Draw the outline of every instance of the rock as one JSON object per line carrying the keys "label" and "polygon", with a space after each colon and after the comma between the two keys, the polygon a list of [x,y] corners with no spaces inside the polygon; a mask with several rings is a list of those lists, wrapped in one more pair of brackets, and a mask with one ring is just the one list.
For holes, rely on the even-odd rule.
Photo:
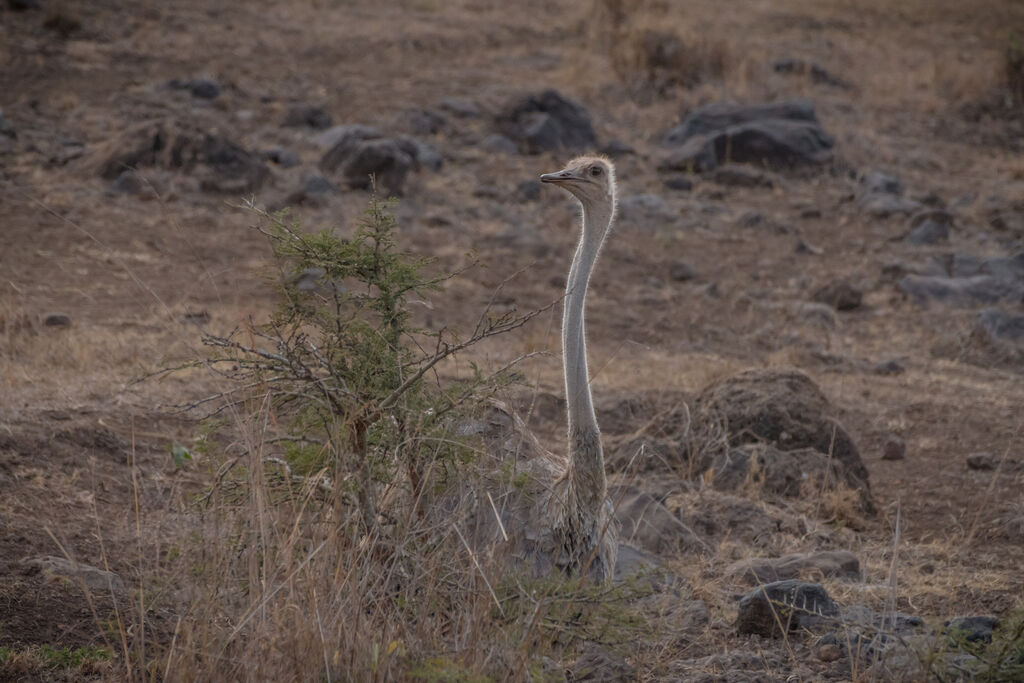
{"label": "rock", "polygon": [[966,456],[966,462],[968,469],[982,471],[987,471],[996,469],[997,465],[996,459],[991,452],[975,452]]}
{"label": "rock", "polygon": [[824,662],[832,662],[840,659],[843,653],[839,645],[830,642],[819,645],[816,651],[817,658]]}
{"label": "rock", "polygon": [[839,607],[820,584],[802,582],[795,580],[784,580],[759,587],[746,595],[740,601],[736,626],[738,634],[754,634],[771,637],[779,637],[790,631],[817,626],[839,617]]}
{"label": "rock", "polygon": [[850,89],[850,84],[843,80],[834,76],[819,65],[798,59],[788,58],[774,62],[773,66],[774,72],[806,76],[814,83],[827,85],[843,89]]}
{"label": "rock", "polygon": [[791,554],[777,558],[762,558],[742,561],[735,563],[726,569],[726,574],[737,577],[750,584],[764,584],[798,578],[809,575],[815,578],[835,578],[860,579],[861,573],[859,562],[856,556],[848,551],[823,551]]}
{"label": "rock", "polygon": [[143,181],[134,169],[126,169],[111,183],[110,190],[112,194],[127,194],[131,195],[138,194],[143,188]]}
{"label": "rock", "polygon": [[321,106],[301,103],[289,105],[288,110],[281,125],[285,127],[305,127],[320,130],[329,129],[333,123],[330,114]]}
{"label": "rock", "polygon": [[338,192],[337,188],[325,178],[322,176],[313,174],[307,177],[304,182],[303,187],[304,192],[308,195],[333,194]]}
{"label": "rock", "polygon": [[536,154],[541,152],[562,150],[579,151],[596,146],[597,138],[588,113],[581,105],[550,89],[520,99],[509,104],[496,118],[501,132],[516,143],[523,153]]}
{"label": "rock", "polygon": [[744,489],[787,497],[795,497],[832,489],[841,481],[855,488],[859,482],[846,471],[843,465],[814,449],[805,448],[788,451],[781,451],[765,444],[746,444],[715,456],[704,476],[717,491],[730,491]]}
{"label": "rock", "polygon": [[323,268],[315,267],[303,269],[293,280],[293,284],[299,291],[313,291],[317,289],[319,280],[327,273]]}
{"label": "rock", "polygon": [[658,570],[661,564],[657,559],[626,543],[619,543],[618,546],[613,581],[619,583],[641,576],[650,575]]}
{"label": "rock", "polygon": [[[340,147],[345,143],[352,145],[359,141],[384,137],[382,132],[377,128],[360,124],[346,124],[332,127],[314,137],[313,142],[321,149],[330,150]],[[340,163],[340,159],[337,163],[332,163],[335,169]]]}
{"label": "rock", "polygon": [[601,146],[597,151],[601,154],[614,158],[636,154],[636,150],[631,146],[618,139],[613,139]]}
{"label": "rock", "polygon": [[16,129],[13,124],[9,121],[0,113],[0,134],[11,139],[17,139],[17,134]]}
{"label": "rock", "polygon": [[717,166],[718,161],[714,146],[705,137],[698,137],[689,140],[663,157],[657,164],[657,171],[662,172],[700,173],[712,170]]}
{"label": "rock", "polygon": [[692,551],[705,547],[701,540],[654,496],[634,486],[611,486],[609,490],[609,499],[616,502],[616,517],[621,525],[620,538],[622,542],[648,552],[663,555],[681,550]]}
{"label": "rock", "polygon": [[565,673],[567,682],[618,683],[635,680],[637,674],[633,667],[620,657],[611,655],[596,643],[587,643],[580,655]]}
{"label": "rock", "polygon": [[697,275],[695,268],[686,261],[677,261],[670,266],[669,275],[672,280],[679,282],[683,282],[693,280]]}
{"label": "rock", "polygon": [[403,142],[381,137],[374,128],[357,126],[343,132],[338,141],[321,159],[319,166],[325,172],[340,170],[348,187],[355,189],[370,189],[372,176],[379,187],[389,194],[401,195],[407,175],[417,162],[410,152],[415,148],[407,140]]}
{"label": "rock", "polygon": [[736,162],[757,164],[767,168],[782,170],[808,165],[819,165],[832,159],[833,139],[816,123],[778,119],[768,119],[738,125],[704,136],[690,139],[681,148],[664,160],[665,165],[671,160],[678,165],[680,154],[685,151],[689,158],[696,160],[708,170],[720,163]]}
{"label": "rock", "polygon": [[833,306],[837,311],[847,311],[859,308],[862,302],[862,292],[846,280],[837,280],[824,285],[813,293],[812,300]]}
{"label": "rock", "polygon": [[479,107],[473,102],[467,99],[455,97],[447,97],[442,99],[438,103],[439,107],[457,117],[462,118],[479,118],[481,114]]}
{"label": "rock", "polygon": [[193,97],[204,99],[214,99],[219,96],[221,92],[221,85],[212,79],[200,77],[185,81],[175,80],[170,81],[168,85],[173,89],[188,90]]}
{"label": "rock", "polygon": [[862,492],[862,502],[868,510],[873,508],[870,498],[867,470],[851,437],[831,415],[836,410],[810,377],[797,370],[786,368],[745,370],[713,384],[701,391],[695,402],[695,422],[701,424],[719,424],[727,428],[729,445],[736,447],[749,443],[767,442],[783,452],[810,448],[829,455],[843,465],[844,476]]}
{"label": "rock", "polygon": [[763,548],[773,547],[780,534],[802,537],[806,532],[806,527],[798,517],[776,506],[762,504],[740,496],[709,489],[705,489],[698,494],[686,496],[681,500],[672,499],[673,510],[676,504],[680,505],[677,515],[702,539],[714,545],[727,540]]}
{"label": "rock", "polygon": [[443,165],[443,159],[439,151],[432,146],[417,139],[405,136],[394,138],[398,144],[413,160],[418,167],[426,168],[433,171],[439,171]]}
{"label": "rock", "polygon": [[890,359],[877,363],[872,369],[872,373],[880,375],[897,375],[902,374],[905,370],[902,364],[898,360]]}
{"label": "rock", "polygon": [[52,312],[43,315],[41,319],[42,324],[47,327],[69,327],[71,324],[71,319],[68,314],[59,312]]}
{"label": "rock", "polygon": [[1017,342],[1024,341],[1024,314],[1013,314],[1004,312],[997,309],[988,308],[979,312],[975,322],[975,333],[990,341],[1006,341]]}
{"label": "rock", "polygon": [[882,172],[873,170],[867,172],[861,176],[860,182],[864,190],[865,194],[885,194],[898,195],[902,194],[903,188],[901,182],[897,178]]}
{"label": "rock", "polygon": [[775,186],[775,182],[770,175],[752,168],[735,164],[728,164],[715,168],[710,175],[711,180],[721,185],[739,187],[758,187],[771,188]]}
{"label": "rock", "polygon": [[295,153],[289,150],[281,148],[271,148],[261,152],[261,156],[265,159],[284,168],[291,168],[297,166],[301,163],[300,157]]}
{"label": "rock", "polygon": [[126,589],[124,582],[116,573],[99,569],[87,564],[70,561],[64,558],[52,556],[43,556],[24,560],[23,563],[30,566],[38,567],[47,575],[56,576],[73,581],[80,581],[90,590],[100,595],[108,596],[112,593],[123,593]]}
{"label": "rock", "polygon": [[220,136],[170,122],[148,124],[132,129],[116,140],[109,143],[99,152],[98,173],[105,179],[112,180],[118,178],[126,169],[153,166],[182,171],[199,176],[201,190],[213,192],[238,193],[252,193],[259,189],[271,173],[259,156]]}
{"label": "rock", "polygon": [[936,244],[948,240],[951,226],[953,221],[953,216],[946,211],[939,209],[933,209],[915,214],[910,220],[911,232],[904,238],[907,243],[917,245],[925,245]]}
{"label": "rock", "polygon": [[667,203],[661,197],[651,194],[642,194],[622,198],[618,203],[618,218],[625,223],[655,220],[663,221],[672,218],[672,213]]}
{"label": "rock", "polygon": [[481,148],[488,152],[509,155],[514,155],[518,153],[518,148],[515,142],[503,135],[499,134],[490,134],[480,144]]}
{"label": "rock", "polygon": [[41,6],[39,0],[7,0],[8,7],[14,11],[24,11],[34,9],[39,9]]}
{"label": "rock", "polygon": [[904,198],[888,193],[868,193],[858,200],[859,209],[876,218],[884,218],[896,215],[911,215],[920,211],[924,207],[919,203],[910,199]]}
{"label": "rock", "polygon": [[543,185],[540,181],[531,179],[520,182],[517,187],[517,194],[526,201],[536,201],[540,199]]}
{"label": "rock", "polygon": [[807,242],[801,238],[793,249],[795,253],[803,254],[820,255],[824,253],[824,250]]}
{"label": "rock", "polygon": [[905,459],[905,445],[902,439],[896,436],[892,435],[887,438],[883,448],[882,459],[890,461]]}
{"label": "rock", "polygon": [[812,102],[806,99],[796,99],[763,104],[743,105],[720,102],[708,104],[686,115],[683,121],[664,136],[661,144],[666,147],[675,147],[681,145],[696,136],[718,132],[737,125],[766,120],[785,120],[818,123]]}
{"label": "rock", "polygon": [[969,307],[980,304],[990,304],[1002,301],[1019,301],[1024,294],[1024,282],[1013,281],[989,275],[979,275],[967,277],[950,277],[927,275],[907,275],[898,282],[898,289],[920,304],[936,301],[957,307]]}
{"label": "rock", "polygon": [[945,632],[948,638],[955,643],[992,643],[994,630],[998,628],[1000,622],[998,618],[993,616],[968,616],[966,617],[958,617],[945,622]]}
{"label": "rock", "polygon": [[447,123],[446,119],[440,113],[425,109],[416,109],[405,112],[403,117],[408,128],[414,135],[435,135],[442,131]]}
{"label": "rock", "polygon": [[663,183],[666,188],[679,191],[691,191],[693,187],[693,181],[683,175],[677,174],[673,174],[663,178]]}

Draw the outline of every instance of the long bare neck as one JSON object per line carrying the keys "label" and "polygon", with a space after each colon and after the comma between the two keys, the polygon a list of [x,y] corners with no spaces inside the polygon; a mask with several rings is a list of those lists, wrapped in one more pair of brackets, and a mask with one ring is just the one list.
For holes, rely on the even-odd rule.
{"label": "long bare neck", "polygon": [[585,207],[583,213],[583,229],[569,273],[563,315],[562,341],[568,420],[568,446],[570,475],[578,494],[593,504],[603,504],[606,486],[603,458],[598,427],[589,383],[584,318],[585,302],[590,276],[612,219],[612,207]]}

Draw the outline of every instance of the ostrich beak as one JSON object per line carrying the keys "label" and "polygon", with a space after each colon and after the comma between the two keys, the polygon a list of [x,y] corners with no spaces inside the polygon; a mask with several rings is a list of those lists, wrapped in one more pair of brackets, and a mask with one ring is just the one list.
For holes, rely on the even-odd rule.
{"label": "ostrich beak", "polygon": [[541,182],[548,183],[559,184],[571,181],[578,181],[584,179],[574,171],[569,169],[565,169],[558,172],[540,175]]}

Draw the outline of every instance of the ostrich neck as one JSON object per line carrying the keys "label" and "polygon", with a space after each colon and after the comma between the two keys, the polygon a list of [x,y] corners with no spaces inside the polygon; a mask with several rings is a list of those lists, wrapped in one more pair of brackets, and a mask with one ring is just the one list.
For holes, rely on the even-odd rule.
{"label": "ostrich neck", "polygon": [[570,476],[578,495],[587,499],[580,502],[602,505],[605,495],[605,477],[599,430],[594,410],[589,381],[584,318],[585,302],[590,276],[611,221],[611,207],[584,207],[582,235],[574,256],[568,277],[563,316],[563,356],[567,404],[569,441],[568,445]]}

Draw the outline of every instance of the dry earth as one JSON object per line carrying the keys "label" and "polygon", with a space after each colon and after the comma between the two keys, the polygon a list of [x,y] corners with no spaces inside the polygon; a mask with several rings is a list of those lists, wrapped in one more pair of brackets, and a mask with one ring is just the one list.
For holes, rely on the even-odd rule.
{"label": "dry earth", "polygon": [[[17,135],[0,139],[0,647],[77,647],[99,643],[97,619],[111,607],[24,560],[66,554],[134,581],[152,561],[136,520],[171,519],[202,478],[174,468],[168,446],[192,439],[198,423],[168,407],[216,391],[217,381],[197,373],[135,383],[135,378],[198,353],[200,326],[223,333],[272,307],[270,249],[240,204],[245,191],[204,192],[196,176],[158,166],[140,167],[141,190],[121,193],[98,170],[138,125],[171,120],[216,133],[249,150],[285,149],[299,156],[297,166],[269,163],[270,177],[254,192],[258,204],[282,205],[320,160],[315,130],[280,126],[291,103],[320,104],[336,124],[360,123],[415,136],[440,151],[445,165],[411,173],[398,209],[402,246],[457,267],[474,250],[485,264],[434,297],[428,324],[467,325],[506,277],[507,304],[528,310],[558,298],[575,237],[574,209],[555,189],[527,198],[519,184],[561,167],[567,151],[526,155],[485,148],[495,114],[515,97],[550,86],[586,106],[602,147],[616,139],[633,151],[616,155],[621,196],[658,195],[665,206],[623,216],[600,261],[587,311],[594,391],[604,406],[637,397],[664,408],[745,367],[793,366],[809,374],[829,397],[865,459],[878,512],[863,518],[814,522],[827,530],[762,546],[722,541],[712,554],[670,559],[712,609],[714,625],[689,657],[748,649],[786,653],[779,641],[734,634],[735,597],[746,589],[721,577],[725,565],[744,557],[840,547],[859,556],[863,582],[825,582],[839,601],[880,605],[889,587],[897,510],[901,524],[897,565],[898,608],[935,621],[961,614],[1005,614],[1024,592],[1024,369],[1020,355],[983,345],[973,332],[979,305],[920,304],[898,289],[899,274],[961,253],[1006,258],[1024,250],[1024,114],[1006,113],[1002,65],[1010,26],[1024,33],[1024,3],[997,0],[890,3],[878,1],[687,2],[668,11],[635,2],[627,19],[639,25],[648,14],[721,63],[690,86],[644,87],[639,73],[614,68],[604,29],[612,3],[455,1],[139,2],[41,2],[41,9],[0,9],[0,108]],[[807,171],[773,173],[774,187],[736,187],[694,175],[691,191],[669,189],[657,171],[662,134],[700,104],[720,100],[760,102],[799,96],[811,98],[824,128],[836,138],[834,161]],[[900,178],[907,196],[942,203],[955,217],[947,242],[909,245],[905,218],[876,218],[858,207],[859,175],[872,169]],[[306,228],[351,228],[368,196],[325,173],[340,189],[292,207]],[[486,347],[475,359],[493,367],[527,350],[559,348],[556,312]],[[765,655],[760,680],[852,677],[804,651],[783,675]],[[846,279],[864,295],[850,311],[805,307],[819,286]],[[539,396],[561,395],[557,354],[523,368]],[[772,69],[782,57],[813,61],[846,82],[846,89]],[[221,85],[219,97],[204,100],[167,84],[203,76]],[[560,417],[538,410],[537,429],[557,449]],[[464,118],[438,106],[446,96],[470,101],[481,116]],[[642,414],[607,432],[614,444],[646,423]],[[998,469],[967,469],[966,457],[990,452]],[[906,444],[904,459],[881,459],[891,436]],[[424,133],[422,111],[441,112],[443,125]],[[40,323],[52,311],[70,315],[68,327]],[[903,370],[887,375],[875,367],[892,359]],[[1020,300],[997,304],[1006,312],[1024,313]],[[678,279],[680,261],[692,265],[694,278]],[[637,671],[645,680],[669,673]]]}

